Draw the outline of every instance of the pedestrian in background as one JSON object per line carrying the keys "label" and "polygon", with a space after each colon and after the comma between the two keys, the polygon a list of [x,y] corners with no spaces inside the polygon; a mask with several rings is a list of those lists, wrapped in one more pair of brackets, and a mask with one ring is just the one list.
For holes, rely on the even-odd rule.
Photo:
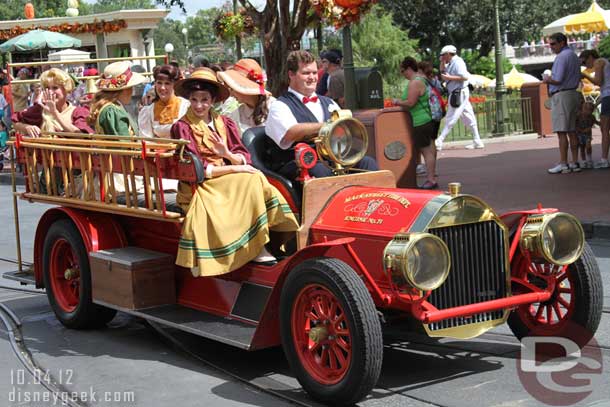
{"label": "pedestrian in background", "polygon": [[[583,78],[600,87],[601,108],[600,117],[600,124],[602,140],[601,149],[601,158],[598,162],[594,164],[594,168],[602,169],[606,169],[610,167],[608,157],[610,146],[610,62],[604,58],[600,58],[597,50],[585,50],[580,55],[580,61],[587,69],[580,74]],[[593,75],[588,75],[587,70],[593,70]]]}
{"label": "pedestrian in background", "polygon": [[328,66],[327,70],[329,75],[328,82],[328,91],[327,96],[333,99],[341,108],[345,108],[344,91],[345,82],[344,71],[342,65],[342,53],[338,50],[331,50],[326,53],[326,58],[328,61]]}
{"label": "pedestrian in background", "polygon": [[[12,90],[14,111],[17,112],[27,109],[30,93],[30,89],[29,85],[21,83],[11,84]],[[27,68],[21,68],[18,72],[17,76],[19,80],[25,80],[29,79],[30,73]]]}
{"label": "pedestrian in background", "polygon": [[436,151],[434,141],[436,134],[435,132],[438,128],[433,121],[429,101],[430,97],[426,77],[419,70],[417,62],[413,57],[407,57],[400,63],[400,72],[408,81],[406,100],[394,99],[394,105],[404,107],[411,113],[413,129],[413,136],[418,155],[423,154],[427,172],[426,173],[427,181],[419,188],[426,189],[433,189],[438,188],[436,172]]}
{"label": "pedestrian in background", "polygon": [[592,153],[592,148],[591,144],[592,138],[592,126],[599,123],[597,121],[593,115],[594,105],[592,102],[585,102],[583,98],[576,121],[576,130],[578,141],[578,147],[581,159],[579,163],[580,168],[585,169],[593,168]]}
{"label": "pedestrian in background", "polygon": [[440,65],[441,77],[446,83],[447,90],[449,95],[449,104],[445,120],[445,126],[440,135],[436,140],[436,149],[441,151],[444,140],[458,120],[461,119],[466,128],[472,132],[473,136],[473,142],[465,146],[466,149],[480,149],[485,147],[480,137],[476,117],[472,106],[469,100],[469,96],[468,79],[470,75],[463,59],[457,56],[456,46],[448,45],[441,49]]}
{"label": "pedestrian in background", "polygon": [[[549,93],[551,97],[551,111],[553,131],[558,134],[560,162],[555,166],[547,170],[551,174],[579,172],[580,168],[578,164],[578,141],[576,135],[576,116],[582,95],[576,90],[579,85],[581,76],[580,69],[580,61],[575,52],[568,47],[566,36],[562,33],[555,33],[550,36],[549,44],[553,52],[557,54],[551,70],[551,76],[545,75],[542,82],[549,84]],[[568,146],[571,152],[572,161],[568,164]]]}

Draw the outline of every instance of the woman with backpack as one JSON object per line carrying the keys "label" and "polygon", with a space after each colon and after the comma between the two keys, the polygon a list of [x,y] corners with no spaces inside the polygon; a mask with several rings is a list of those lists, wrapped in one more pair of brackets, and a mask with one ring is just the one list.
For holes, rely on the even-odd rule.
{"label": "woman with backpack", "polygon": [[438,130],[438,124],[433,120],[430,104],[430,94],[425,76],[419,72],[417,61],[411,57],[407,57],[400,63],[400,73],[409,81],[404,98],[404,100],[394,99],[394,105],[406,108],[411,113],[414,133],[413,135],[416,148],[422,153],[426,167],[426,182],[419,188],[426,189],[434,189],[438,188],[436,172],[436,148],[434,142],[436,138]]}

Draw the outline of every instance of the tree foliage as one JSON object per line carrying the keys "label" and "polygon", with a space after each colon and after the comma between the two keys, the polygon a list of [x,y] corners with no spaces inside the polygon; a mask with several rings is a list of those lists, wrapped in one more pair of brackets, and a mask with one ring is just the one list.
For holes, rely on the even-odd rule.
{"label": "tree foliage", "polygon": [[[495,56],[490,55],[486,56],[481,56],[479,52],[475,50],[470,50],[464,51],[459,55],[463,58],[468,68],[468,71],[472,74],[477,74],[485,76],[489,78],[494,78],[496,75]],[[510,71],[512,67],[511,63],[507,58],[503,58],[503,71],[506,73]]]}
{"label": "tree foliage", "polygon": [[[67,0],[31,0],[30,2],[34,5],[35,13],[35,18],[64,16],[67,6]],[[5,0],[0,8],[0,21],[25,19],[24,8],[26,1],[18,0]]]}
{"label": "tree foliage", "polygon": [[606,58],[610,58],[610,36],[606,36],[606,37],[602,39],[598,45],[598,51],[601,57]]}
{"label": "tree foliage", "polygon": [[[94,14],[108,12],[119,10],[140,9],[150,9],[155,7],[154,2],[150,0],[98,0],[94,3],[89,4],[81,0],[79,4],[80,15]],[[67,0],[62,2],[67,3]]]}
{"label": "tree foliage", "polygon": [[[411,37],[420,39],[420,45],[435,55],[443,45],[450,43],[459,48],[479,49],[482,56],[487,55],[494,45],[494,0],[412,0],[407,7],[403,0],[380,0],[383,5],[394,13],[394,22],[409,32]],[[499,0],[501,31],[507,33],[509,43],[518,44],[527,39],[540,39],[542,27],[566,15],[585,11],[591,5],[591,0],[575,0],[567,2],[563,0]],[[601,0],[597,2],[604,8],[610,7],[610,0]]]}
{"label": "tree foliage", "polygon": [[375,6],[371,12],[362,19],[360,23],[354,26],[352,30],[352,36],[355,66],[376,66],[383,75],[386,94],[394,94],[393,90],[404,80],[399,71],[399,64],[406,56],[419,57],[416,49],[418,45],[417,40],[409,39],[408,33],[392,24],[392,15],[380,6]]}

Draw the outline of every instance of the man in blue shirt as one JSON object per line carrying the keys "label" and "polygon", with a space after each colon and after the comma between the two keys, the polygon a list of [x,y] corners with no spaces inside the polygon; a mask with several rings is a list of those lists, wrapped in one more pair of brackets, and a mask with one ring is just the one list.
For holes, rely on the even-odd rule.
{"label": "man in blue shirt", "polygon": [[[551,49],[557,56],[552,67],[551,76],[545,76],[542,81],[549,85],[549,92],[551,96],[551,111],[553,131],[558,134],[560,154],[560,163],[547,170],[551,174],[579,172],[580,168],[578,164],[578,141],[576,135],[576,119],[579,105],[582,98],[581,94],[576,90],[579,85],[581,76],[580,71],[580,61],[576,53],[568,47],[566,35],[560,33],[553,33],[548,40]],[[568,145],[572,155],[572,161],[568,164]]]}

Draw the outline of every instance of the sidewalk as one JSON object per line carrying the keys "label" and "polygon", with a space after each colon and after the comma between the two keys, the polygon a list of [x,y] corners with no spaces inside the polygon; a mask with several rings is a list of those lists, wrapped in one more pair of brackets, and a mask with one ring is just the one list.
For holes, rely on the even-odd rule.
{"label": "sidewalk", "polygon": [[[539,202],[545,207],[554,207],[577,216],[583,223],[589,235],[604,238],[610,238],[610,170],[584,170],[579,173],[561,174],[549,174],[547,170],[558,162],[559,154],[557,137],[538,138],[534,135],[524,135],[485,139],[485,149],[467,150],[462,147],[471,141],[463,142],[445,143],[438,157],[437,171],[441,188],[446,189],[448,182],[462,182],[462,192],[479,196],[488,203],[499,213],[519,209],[528,209],[535,208]],[[594,129],[593,138],[593,160],[599,160],[601,139],[599,129]],[[421,176],[419,182],[423,182]]]}

